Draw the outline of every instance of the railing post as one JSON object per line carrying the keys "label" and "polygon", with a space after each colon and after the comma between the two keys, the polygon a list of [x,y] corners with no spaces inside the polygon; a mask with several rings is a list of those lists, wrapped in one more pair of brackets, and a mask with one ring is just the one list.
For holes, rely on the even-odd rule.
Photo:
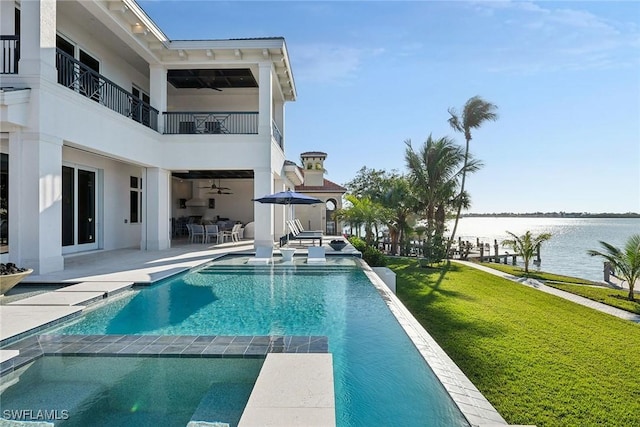
{"label": "railing post", "polygon": [[20,56],[19,45],[19,36],[13,35],[8,36],[2,35],[0,38],[2,55],[0,59],[1,63],[0,68],[0,74],[18,74],[18,65]]}

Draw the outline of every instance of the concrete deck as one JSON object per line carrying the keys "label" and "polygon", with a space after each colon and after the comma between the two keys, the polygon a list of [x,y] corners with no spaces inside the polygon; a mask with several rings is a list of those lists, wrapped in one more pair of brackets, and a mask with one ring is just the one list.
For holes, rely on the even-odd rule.
{"label": "concrete deck", "polygon": [[108,296],[131,287],[134,283],[130,281],[126,282],[119,282],[84,282],[62,288],[55,291],[56,292],[102,292]]}
{"label": "concrete deck", "polygon": [[336,426],[332,354],[274,354],[267,354],[267,356],[239,423],[239,427],[300,426]]}
{"label": "concrete deck", "polygon": [[23,299],[8,304],[8,306],[72,306],[89,303],[96,300],[104,298],[105,294],[104,292],[62,292],[54,291]]}
{"label": "concrete deck", "polygon": [[79,314],[85,307],[81,306],[32,305],[24,306],[5,305],[0,307],[0,340],[3,341],[38,328],[45,328],[53,322],[59,321],[75,314]]}

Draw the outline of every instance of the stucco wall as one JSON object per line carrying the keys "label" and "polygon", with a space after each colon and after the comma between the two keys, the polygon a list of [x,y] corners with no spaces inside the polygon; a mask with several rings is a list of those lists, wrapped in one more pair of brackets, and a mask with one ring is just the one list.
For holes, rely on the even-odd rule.
{"label": "stucco wall", "polygon": [[103,228],[98,222],[96,230],[104,232],[97,237],[105,249],[111,249],[131,247],[139,247],[141,238],[141,223],[133,224],[129,223],[130,205],[130,176],[142,177],[143,172],[142,168],[94,155],[68,147],[63,147],[63,163],[77,167],[87,166],[101,170],[102,182],[98,182],[98,190],[104,194],[103,202],[96,207],[100,213],[98,220],[102,222]]}

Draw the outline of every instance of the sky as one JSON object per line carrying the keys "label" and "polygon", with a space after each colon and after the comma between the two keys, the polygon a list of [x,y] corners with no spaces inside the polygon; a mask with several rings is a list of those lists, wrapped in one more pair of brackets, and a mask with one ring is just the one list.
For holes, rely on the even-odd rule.
{"label": "sky", "polygon": [[300,152],[326,151],[327,178],[342,185],[354,178],[362,167],[405,173],[405,140],[410,140],[417,149],[431,133],[436,138],[450,136],[463,146],[464,138],[448,126],[449,108],[460,109],[469,98],[477,95],[498,106],[499,120],[486,123],[472,134],[471,153],[485,165],[480,171],[468,176],[466,187],[471,196],[471,212],[640,212],[640,1],[538,1],[328,1],[138,1],[170,39],[216,39],[284,36],[299,97],[286,105],[285,151],[288,159],[300,163]]}

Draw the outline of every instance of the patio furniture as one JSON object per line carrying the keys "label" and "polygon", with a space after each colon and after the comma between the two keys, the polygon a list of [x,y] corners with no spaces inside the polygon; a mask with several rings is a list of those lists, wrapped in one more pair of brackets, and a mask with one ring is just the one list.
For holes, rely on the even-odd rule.
{"label": "patio furniture", "polygon": [[232,229],[231,230],[223,231],[223,242],[224,240],[225,242],[228,237],[231,241],[238,242],[240,239],[240,230],[243,224],[239,223],[238,224],[234,224]]}
{"label": "patio furniture", "polygon": [[256,246],[255,258],[249,258],[247,263],[252,264],[267,264],[272,261],[273,251],[273,246]]}
{"label": "patio furniture", "polygon": [[312,230],[314,231],[309,230],[305,230],[302,225],[301,221],[297,218],[296,219],[295,217],[294,222],[300,232],[306,232],[304,231],[315,232],[322,232],[322,230]]}
{"label": "patio furniture", "polygon": [[205,243],[210,243],[212,237],[215,237],[216,242],[214,243],[219,244],[223,240],[223,236],[218,227],[217,224],[208,224],[204,226],[205,230]]}
{"label": "patio furniture", "polygon": [[300,232],[293,221],[287,221],[287,225],[290,232],[288,236],[285,236],[285,239],[280,239],[280,246],[283,246],[287,240],[301,240],[299,241],[307,240],[311,240],[313,245],[315,245],[315,239],[319,240],[319,245],[322,246],[322,232],[318,231],[308,231]]}
{"label": "patio furniture", "polygon": [[197,237],[198,238],[202,240],[200,241],[204,244],[205,234],[204,226],[200,224],[190,224],[191,234],[191,243],[194,243]]}
{"label": "patio furniture", "polygon": [[313,246],[308,248],[308,253],[307,262],[308,264],[321,263],[325,263],[326,261],[325,252],[325,248],[322,246],[317,247]]}

